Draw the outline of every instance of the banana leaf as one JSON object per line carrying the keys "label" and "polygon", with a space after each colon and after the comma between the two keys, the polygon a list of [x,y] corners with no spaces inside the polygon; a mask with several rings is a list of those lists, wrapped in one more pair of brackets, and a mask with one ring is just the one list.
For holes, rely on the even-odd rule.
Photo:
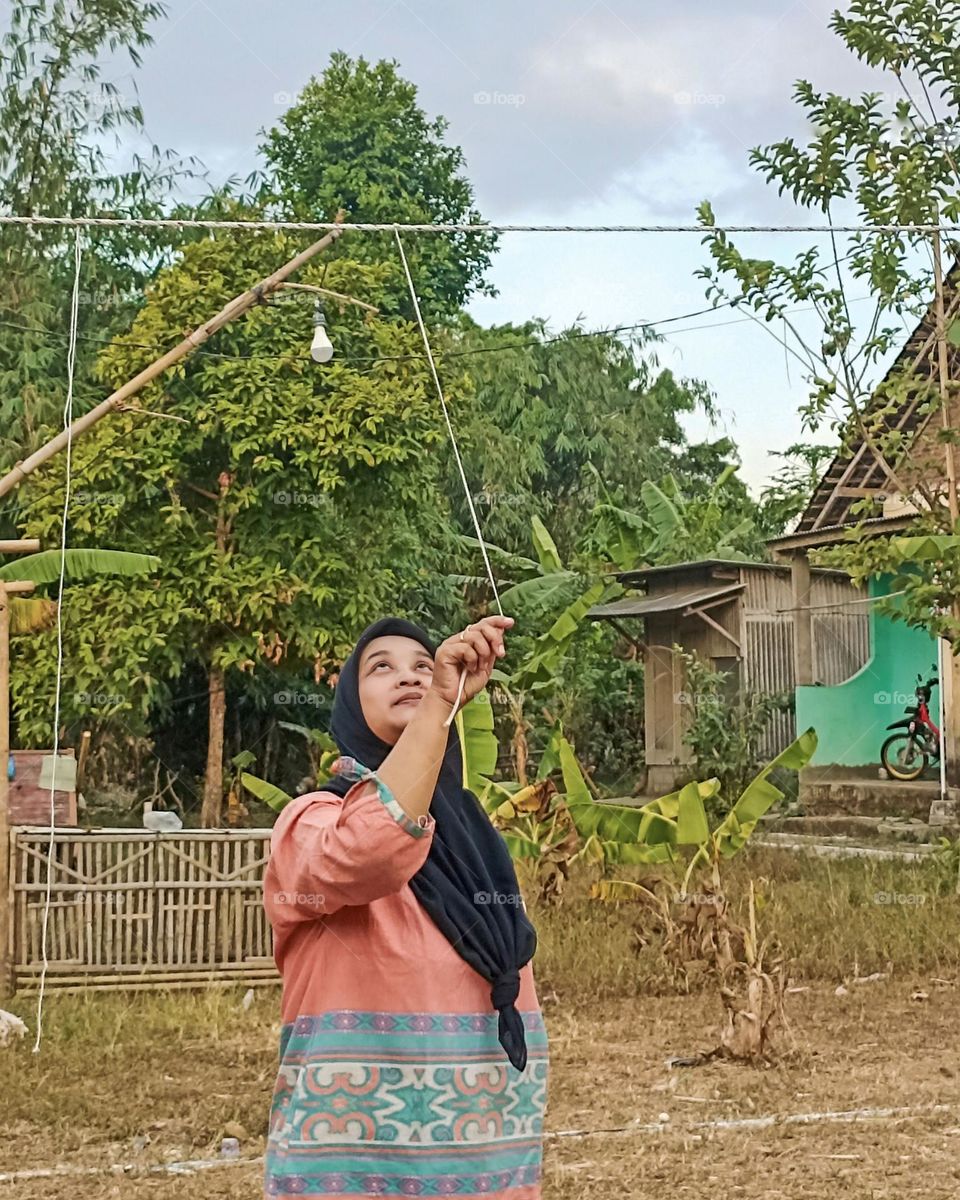
{"label": "banana leaf", "polygon": [[683,521],[681,515],[673,501],[658,485],[646,479],[641,485],[640,493],[642,501],[649,514],[649,518],[658,538],[663,539],[683,527]]}
{"label": "banana leaf", "polygon": [[545,748],[539,762],[536,777],[538,781],[546,778],[560,767],[559,745],[563,735],[562,721],[557,720],[551,731]]}
{"label": "banana leaf", "polygon": [[[512,677],[513,686],[522,690],[531,689],[538,683],[552,683],[558,666],[572,639],[589,609],[603,597],[608,589],[603,581],[598,581],[563,611],[550,628],[537,640],[533,653],[517,670]],[[609,590],[618,594],[624,589],[617,586]]]}
{"label": "banana leaf", "polygon": [[531,859],[539,859],[542,855],[541,845],[536,841],[523,835],[515,833],[502,833],[511,856],[514,860]]}
{"label": "banana leaf", "polygon": [[506,610],[521,604],[546,608],[557,603],[570,588],[576,584],[578,577],[574,571],[559,571],[544,575],[538,575],[513,585],[500,593],[501,602]]}
{"label": "banana leaf", "polygon": [[294,798],[276,786],[251,774],[242,771],[240,778],[242,785],[254,796],[276,811],[280,811]]}
{"label": "banana leaf", "polygon": [[[74,579],[84,579],[104,575],[119,575],[132,576],[146,574],[158,568],[162,561],[159,557],[123,551],[78,548],[66,550],[64,557],[64,576]],[[59,581],[61,569],[61,550],[48,550],[21,558],[0,567],[0,580],[21,580],[45,583]]]}
{"label": "banana leaf", "polygon": [[713,832],[712,841],[717,851],[725,857],[730,857],[740,850],[754,830],[759,819],[779,800],[783,798],[784,793],[769,780],[770,773],[777,768],[800,770],[808,763],[816,750],[818,740],[814,728],[809,728],[796,739],[779,755],[769,762],[747,786],[724,820]]}
{"label": "banana leaf", "polygon": [[479,797],[489,783],[489,777],[496,769],[499,748],[494,729],[493,709],[488,696],[485,692],[481,692],[459,710],[455,722],[460,740],[463,769],[463,786]]}
{"label": "banana leaf", "polygon": [[602,843],[605,860],[611,864],[624,866],[631,865],[654,865],[674,861],[676,857],[673,847],[668,841],[648,844],[635,844],[611,841]]}
{"label": "banana leaf", "polygon": [[677,829],[677,843],[683,845],[700,845],[709,838],[709,826],[702,797],[696,783],[690,783],[680,790],[678,804]]}
{"label": "banana leaf", "polygon": [[585,781],[573,748],[565,737],[561,737],[558,742],[559,759],[563,778],[567,805],[574,804],[593,803],[592,796]]}
{"label": "banana leaf", "polygon": [[541,569],[545,573],[555,573],[563,570],[563,564],[554,541],[540,518],[535,515],[532,518],[532,539]]}
{"label": "banana leaf", "polygon": [[590,799],[586,802],[568,802],[567,807],[578,834],[584,841],[591,836],[597,836],[601,842],[636,843],[644,841],[641,835],[641,826],[648,815],[639,807],[611,804]]}

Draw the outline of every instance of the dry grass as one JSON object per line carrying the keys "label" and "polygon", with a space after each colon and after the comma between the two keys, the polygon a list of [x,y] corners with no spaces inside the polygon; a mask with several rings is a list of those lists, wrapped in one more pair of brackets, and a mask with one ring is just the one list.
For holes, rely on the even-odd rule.
{"label": "dry grass", "polygon": [[[737,863],[725,886],[733,899],[748,870],[767,879],[762,923],[778,930],[795,963],[793,983],[809,988],[787,997],[796,1047],[776,1068],[755,1070],[719,1061],[691,1070],[669,1071],[664,1059],[710,1048],[723,1015],[719,999],[706,989],[686,996],[664,995],[667,978],[653,946],[634,952],[632,909],[586,904],[580,879],[564,909],[536,914],[541,941],[536,970],[552,1047],[547,1130],[605,1128],[669,1116],[661,1131],[548,1140],[544,1200],[724,1196],[787,1198],[843,1194],[857,1200],[954,1197],[960,1187],[960,1084],[954,1048],[960,1041],[960,905],[931,866],[814,862],[771,852]],[[48,998],[43,1051],[35,1057],[29,1039],[1,1052],[0,1171],[59,1164],[160,1163],[214,1155],[228,1123],[244,1127],[243,1155],[261,1154],[276,1058],[278,993],[261,991],[248,1012],[240,1005],[242,991]],[[260,1167],[240,1166],[193,1176],[81,1177],[0,1185],[0,1200],[162,1200],[259,1196]],[[696,1130],[696,1121],[830,1110],[944,1104],[949,1110],[858,1124],[783,1125],[764,1130]],[[891,960],[894,974],[884,982],[855,985],[850,977],[883,969]],[[877,891],[927,897],[910,905],[873,903]],[[25,1001],[10,1006],[34,1028],[33,1004]],[[134,1140],[146,1133],[151,1141],[139,1150]],[[849,995],[833,994],[846,977]]]}

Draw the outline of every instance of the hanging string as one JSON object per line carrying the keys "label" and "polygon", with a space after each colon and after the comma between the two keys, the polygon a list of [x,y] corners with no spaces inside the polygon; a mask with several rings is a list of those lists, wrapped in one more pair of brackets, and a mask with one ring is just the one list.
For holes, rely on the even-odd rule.
{"label": "hanging string", "polygon": [[63,628],[62,619],[68,516],[70,499],[74,377],[75,373],[81,263],[81,229],[76,227],[74,244],[74,278],[71,307],[67,365],[67,391],[64,409],[64,427],[67,433],[66,454],[65,487],[61,532],[61,558],[57,602],[57,662],[53,734],[52,776],[50,787],[49,819],[50,823],[46,873],[46,886],[41,935],[42,966],[39,984],[37,1007],[37,1027],[33,1052],[38,1053],[41,1045],[43,1009],[48,961],[48,928],[51,898],[56,817],[55,800],[57,767],[59,758],[59,733],[63,662]]}
{"label": "hanging string", "polygon": [[[404,249],[399,228],[394,227],[394,231],[411,298],[429,366],[443,413],[462,482],[467,504],[471,515],[495,602],[500,614],[504,615],[492,568],[487,554],[486,545],[464,468],[457,441],[420,308],[418,297]],[[462,696],[467,670],[465,665],[461,670],[457,696],[452,709],[444,725],[449,726],[457,713]]]}

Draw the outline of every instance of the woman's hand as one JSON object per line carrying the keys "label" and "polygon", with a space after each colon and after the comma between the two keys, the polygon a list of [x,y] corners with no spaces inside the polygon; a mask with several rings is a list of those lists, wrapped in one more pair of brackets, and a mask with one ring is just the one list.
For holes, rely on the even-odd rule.
{"label": "woman's hand", "polygon": [[452,635],[439,645],[435,656],[431,690],[451,708],[456,700],[462,667],[467,669],[460,708],[486,687],[495,663],[505,655],[504,633],[515,624],[513,617],[489,616],[467,627],[463,632]]}

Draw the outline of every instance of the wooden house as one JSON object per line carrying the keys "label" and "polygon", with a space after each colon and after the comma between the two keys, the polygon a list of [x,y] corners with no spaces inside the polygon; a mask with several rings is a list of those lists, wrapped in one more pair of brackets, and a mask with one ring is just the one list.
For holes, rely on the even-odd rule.
{"label": "wooden house", "polygon": [[[731,696],[743,690],[766,693],[791,693],[796,685],[795,616],[798,607],[790,565],[709,559],[622,573],[616,578],[638,593],[589,610],[588,619],[609,621],[640,648],[645,666],[645,749],[648,774],[645,792],[652,795],[665,794],[691,777],[692,754],[684,739],[691,715],[684,664],[673,646],[695,652],[715,670],[728,674]],[[842,571],[811,569],[809,582],[814,673],[821,685],[841,682],[861,668],[869,653],[868,618],[857,591]],[[793,712],[773,716],[763,751],[772,756],[796,736]]]}

